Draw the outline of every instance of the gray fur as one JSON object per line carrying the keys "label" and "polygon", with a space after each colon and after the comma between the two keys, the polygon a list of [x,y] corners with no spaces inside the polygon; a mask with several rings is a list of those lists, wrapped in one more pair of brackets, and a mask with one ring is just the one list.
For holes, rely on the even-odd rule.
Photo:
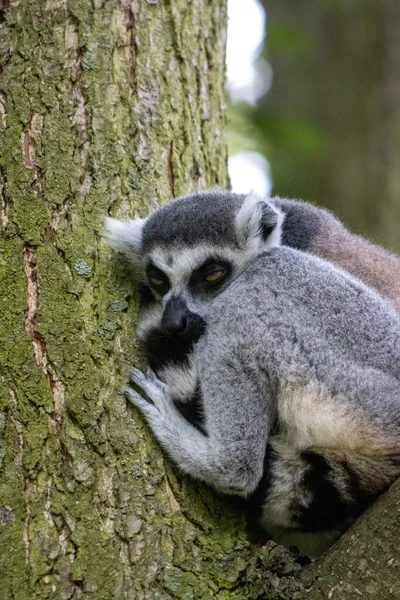
{"label": "gray fur", "polygon": [[347,523],[342,524],[336,529],[303,536],[308,540],[303,547],[296,520],[296,513],[311,503],[313,490],[303,488],[301,483],[308,468],[302,453],[316,452],[334,466],[332,477],[344,499],[353,492],[340,467],[344,461],[357,476],[361,491],[379,493],[400,474],[400,320],[388,303],[361,283],[322,260],[289,248],[273,248],[252,261],[244,272],[212,301],[203,307],[208,329],[195,346],[191,363],[201,387],[206,435],[196,429],[182,417],[172,402],[168,383],[162,383],[152,374],[144,375],[136,370],[131,379],[143,389],[154,404],[148,402],[131,389],[126,396],[142,410],[159,442],[183,471],[212,485],[221,491],[247,497],[254,493],[263,476],[265,450],[268,442],[274,453],[269,493],[264,500],[262,522],[280,539],[290,544],[291,539],[306,553],[315,554],[324,549]]}
{"label": "gray fur", "polygon": [[178,198],[166,204],[150,215],[144,226],[142,252],[147,253],[157,246],[170,247],[174,245],[194,246],[206,242],[217,245],[227,245],[237,247],[238,243],[234,231],[234,222],[236,214],[246,196],[219,190],[212,190]]}
{"label": "gray fur", "polygon": [[[400,391],[399,386],[399,319],[392,306],[400,310],[400,259],[349,231],[330,213],[305,203],[279,199],[266,200],[220,191],[210,191],[179,198],[158,209],[147,218],[124,222],[108,219],[107,236],[112,244],[140,263],[146,283],[146,268],[151,264],[168,277],[169,289],[160,293],[153,287],[153,301],[145,313],[138,333],[157,374],[134,372],[131,379],[153,400],[154,406],[129,389],[126,396],[142,409],[159,441],[182,470],[215,486],[219,490],[248,497],[262,507],[260,522],[277,541],[297,547],[306,554],[316,555],[326,548],[369,502],[399,474]],[[163,316],[174,298],[197,318],[192,339],[164,331]],[[228,276],[216,290],[193,289],[192,276],[210,258],[232,265]],[[387,297],[393,305],[352,277],[352,273]],[[330,260],[331,265],[302,251]],[[332,266],[342,266],[349,275]]]}
{"label": "gray fur", "polygon": [[282,234],[282,244],[311,253],[333,263],[361,280],[366,284],[375,289],[391,301],[396,310],[400,313],[400,257],[373,243],[361,236],[351,233],[331,212],[314,206],[310,203],[274,198],[272,204],[282,210],[285,216]]}

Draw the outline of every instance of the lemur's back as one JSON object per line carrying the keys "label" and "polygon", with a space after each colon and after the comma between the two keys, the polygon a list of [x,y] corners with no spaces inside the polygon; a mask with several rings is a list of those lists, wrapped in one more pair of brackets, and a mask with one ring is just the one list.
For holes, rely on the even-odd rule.
{"label": "lemur's back", "polygon": [[[232,388],[241,385],[242,374],[233,368],[235,356],[246,372],[263,381],[268,380],[273,391],[270,410],[272,426],[266,452],[264,476],[254,496],[259,505],[261,520],[276,540],[289,545],[297,545],[303,553],[318,555],[376,495],[385,489],[400,473],[400,320],[390,304],[361,283],[317,258],[286,248],[277,248],[256,259],[232,286],[217,299],[211,312],[206,335],[199,343],[199,375],[227,380]],[[217,395],[204,394],[204,402],[230,401]],[[249,401],[244,390],[244,404]]]}
{"label": "lemur's back", "polygon": [[[244,364],[255,370],[254,377],[263,378],[267,375],[275,384],[274,410],[281,410],[279,403],[300,402],[311,419],[308,426],[315,429],[328,413],[330,421],[335,415],[349,435],[353,426],[357,425],[359,430],[376,431],[377,436],[393,429],[397,444],[400,440],[400,319],[389,303],[364,285],[328,263],[305,253],[282,247],[273,249],[256,259],[236,281],[216,299],[211,308],[205,336],[199,341],[195,356],[199,358],[200,380],[216,371],[220,378],[228,378],[232,386],[241,385],[226,365],[229,355],[236,352]],[[313,408],[306,398],[312,388],[315,397],[319,397]],[[291,418],[291,426],[296,428],[296,404]],[[349,417],[340,421],[345,412]],[[316,411],[317,420],[311,411]],[[312,439],[306,445],[313,445]]]}
{"label": "lemur's back", "polygon": [[305,202],[274,198],[271,202],[285,212],[282,241],[283,244],[297,249],[303,250],[320,257],[340,267],[378,291],[392,302],[396,310],[400,313],[400,257],[358,235],[352,233],[330,212]]}
{"label": "lemur's back", "polygon": [[[389,303],[361,282],[330,264],[311,255],[284,247],[272,249],[254,260],[242,275],[213,302],[209,315],[208,328],[216,338],[222,336],[227,322],[232,323],[228,336],[238,336],[238,342],[244,336],[254,340],[253,352],[271,352],[271,343],[276,337],[277,349],[276,361],[284,348],[301,341],[305,353],[315,356],[316,365],[324,362],[324,347],[326,352],[330,349],[339,360],[354,362],[363,366],[380,369],[400,380],[400,318]],[[269,340],[265,348],[263,338]],[[208,335],[206,344],[211,342]]]}

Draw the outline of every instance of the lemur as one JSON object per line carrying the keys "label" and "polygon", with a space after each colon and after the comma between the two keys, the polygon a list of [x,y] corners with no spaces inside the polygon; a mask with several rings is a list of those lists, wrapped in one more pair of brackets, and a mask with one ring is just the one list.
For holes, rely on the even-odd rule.
{"label": "lemur", "polygon": [[[213,190],[191,194],[175,199],[156,210],[145,219],[122,221],[107,218],[105,234],[112,246],[123,252],[142,269],[141,304],[144,313],[138,336],[144,348],[151,368],[159,375],[167,369],[170,381],[175,377],[177,389],[174,398],[182,413],[193,423],[201,428],[201,408],[198,394],[194,394],[190,402],[184,391],[179,391],[183,384],[185,368],[193,345],[204,331],[204,323],[198,315],[187,313],[187,327],[180,328],[174,315],[183,306],[181,293],[171,302],[167,302],[162,284],[158,286],[150,283],[149,276],[157,274],[156,261],[152,261],[151,252],[158,254],[168,248],[174,257],[174,270],[179,274],[179,265],[192,258],[188,255],[198,248],[204,250],[204,255],[224,255],[231,271],[224,283],[228,283],[240,273],[256,255],[275,245],[284,245],[311,253],[335,264],[374,288],[391,301],[395,309],[400,313],[400,258],[363,238],[349,232],[335,216],[328,211],[304,202],[277,198],[262,201],[252,194],[246,195],[220,190]],[[240,210],[256,205],[253,226],[253,236],[246,243],[238,230]]]}
{"label": "lemur", "polygon": [[[372,499],[396,478],[400,469],[400,319],[389,302],[342,270],[301,250],[312,251],[329,254],[389,296],[394,304],[400,298],[389,285],[389,278],[372,269],[371,254],[393,273],[400,260],[347,231],[330,214],[306,205],[283,200],[261,201],[250,194],[247,198],[226,192],[211,192],[179,198],[154,212],[147,219],[127,222],[108,220],[108,236],[113,244],[142,262],[153,300],[140,329],[150,362],[157,374],[133,371],[132,381],[143,388],[153,405],[130,388],[125,395],[143,411],[158,440],[182,470],[209,483],[222,491],[242,495],[259,504],[261,521],[275,540],[298,547],[301,552],[315,557],[329,545]],[[331,226],[324,238],[320,230],[324,221]],[[341,246],[336,250],[331,239]],[[353,251],[354,262],[348,262]]]}

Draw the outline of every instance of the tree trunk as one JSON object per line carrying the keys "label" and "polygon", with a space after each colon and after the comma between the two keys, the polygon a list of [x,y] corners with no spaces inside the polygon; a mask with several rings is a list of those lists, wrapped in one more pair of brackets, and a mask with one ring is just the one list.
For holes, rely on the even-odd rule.
{"label": "tree trunk", "polygon": [[135,280],[109,254],[98,234],[105,214],[124,216],[145,212],[159,201],[190,190],[227,184],[224,104],[226,0],[164,0],[46,0],[2,0],[0,53],[2,76],[0,103],[2,229],[0,263],[1,267],[0,356],[0,599],[72,599],[111,600],[227,598],[302,598],[314,584],[312,568],[299,575],[300,567],[291,555],[271,542],[261,548],[250,543],[240,511],[202,486],[176,475],[139,416],[118,393],[132,364],[140,362],[133,336],[137,317]]}

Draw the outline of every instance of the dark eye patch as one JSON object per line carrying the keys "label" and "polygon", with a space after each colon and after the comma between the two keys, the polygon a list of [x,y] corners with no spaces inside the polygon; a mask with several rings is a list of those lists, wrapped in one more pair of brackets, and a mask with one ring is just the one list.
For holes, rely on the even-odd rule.
{"label": "dark eye patch", "polygon": [[[191,275],[189,282],[189,287],[193,293],[208,293],[218,289],[225,282],[232,272],[232,265],[227,261],[217,256],[213,256],[208,259],[197,269]],[[207,277],[220,272],[222,273],[214,280],[211,278],[207,281]]]}
{"label": "dark eye patch", "polygon": [[170,287],[170,283],[168,278],[165,273],[156,267],[153,263],[149,263],[146,268],[146,275],[150,288],[159,294],[163,295],[167,293]]}
{"label": "dark eye patch", "polygon": [[141,281],[139,285],[139,304],[140,310],[144,310],[149,308],[157,301],[155,296],[152,290],[147,283],[148,282]]}

